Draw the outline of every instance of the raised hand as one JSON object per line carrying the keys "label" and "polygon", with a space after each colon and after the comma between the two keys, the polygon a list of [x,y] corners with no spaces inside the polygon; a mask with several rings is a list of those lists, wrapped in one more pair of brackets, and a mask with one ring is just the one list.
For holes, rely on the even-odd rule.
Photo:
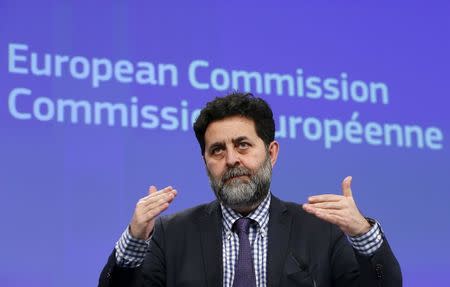
{"label": "raised hand", "polygon": [[336,225],[345,233],[350,236],[356,236],[361,235],[369,231],[371,227],[367,220],[362,216],[357,207],[352,195],[351,186],[352,176],[347,176],[342,183],[342,191],[343,195],[327,194],[312,196],[308,198],[308,203],[303,204],[303,208],[305,211],[314,215],[321,219]]}
{"label": "raised hand", "polygon": [[177,191],[170,186],[169,186],[159,191],[158,192],[155,186],[150,186],[149,190],[149,194],[145,197],[141,198],[137,203],[130,225],[130,232],[133,237],[140,239],[148,239],[150,235],[154,228],[155,220],[160,213],[167,209],[177,194]]}

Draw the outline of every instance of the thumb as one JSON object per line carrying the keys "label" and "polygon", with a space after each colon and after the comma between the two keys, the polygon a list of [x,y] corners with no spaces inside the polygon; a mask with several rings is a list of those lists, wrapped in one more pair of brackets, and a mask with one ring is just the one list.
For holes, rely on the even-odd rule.
{"label": "thumb", "polygon": [[149,195],[150,195],[157,192],[157,188],[156,187],[152,185],[152,186],[149,187]]}
{"label": "thumb", "polygon": [[347,176],[342,182],[342,192],[345,197],[352,197],[351,184],[352,178],[351,176]]}

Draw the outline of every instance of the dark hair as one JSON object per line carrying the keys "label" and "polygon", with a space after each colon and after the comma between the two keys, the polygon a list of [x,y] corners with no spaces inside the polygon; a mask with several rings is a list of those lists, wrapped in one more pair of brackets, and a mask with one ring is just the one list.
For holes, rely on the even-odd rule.
{"label": "dark hair", "polygon": [[263,99],[255,97],[250,93],[234,92],[223,97],[217,97],[212,101],[208,102],[205,107],[201,110],[200,114],[194,124],[194,129],[196,137],[200,145],[202,155],[204,155],[205,149],[205,141],[204,136],[207,128],[210,123],[232,116],[239,115],[247,118],[253,120],[257,134],[263,141],[267,147],[274,139],[275,133],[275,125],[271,108]]}

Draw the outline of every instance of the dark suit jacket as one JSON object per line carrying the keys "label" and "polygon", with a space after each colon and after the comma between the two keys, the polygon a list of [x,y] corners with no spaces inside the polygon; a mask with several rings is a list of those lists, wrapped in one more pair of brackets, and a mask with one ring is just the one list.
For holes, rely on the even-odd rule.
{"label": "dark suit jacket", "polygon": [[[361,286],[365,287],[378,286],[403,286],[400,267],[390,248],[386,239],[374,255],[370,257],[356,254],[343,233],[335,226],[304,212],[299,204],[284,202],[272,196],[271,202],[268,235],[267,286],[339,286],[346,287]],[[103,287],[124,286],[223,286],[222,247],[222,217],[219,203],[215,201],[209,204],[192,208],[177,214],[158,219],[152,237],[149,250],[141,267],[137,268],[119,268],[115,262],[115,252],[112,253],[100,276],[99,285]]]}

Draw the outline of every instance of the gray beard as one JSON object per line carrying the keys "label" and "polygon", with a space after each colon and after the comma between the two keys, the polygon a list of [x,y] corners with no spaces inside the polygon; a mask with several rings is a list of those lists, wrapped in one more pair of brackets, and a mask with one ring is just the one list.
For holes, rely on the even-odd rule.
{"label": "gray beard", "polygon": [[[214,178],[208,170],[208,175],[210,182],[210,184],[217,198],[223,205],[232,209],[238,212],[253,210],[255,208],[265,199],[269,191],[271,182],[272,168],[270,158],[267,154],[266,158],[259,168],[253,171],[242,166],[238,166],[230,168],[226,171],[222,177],[218,178]],[[250,180],[239,178],[234,178],[232,177],[242,176],[244,175],[248,176]]]}

